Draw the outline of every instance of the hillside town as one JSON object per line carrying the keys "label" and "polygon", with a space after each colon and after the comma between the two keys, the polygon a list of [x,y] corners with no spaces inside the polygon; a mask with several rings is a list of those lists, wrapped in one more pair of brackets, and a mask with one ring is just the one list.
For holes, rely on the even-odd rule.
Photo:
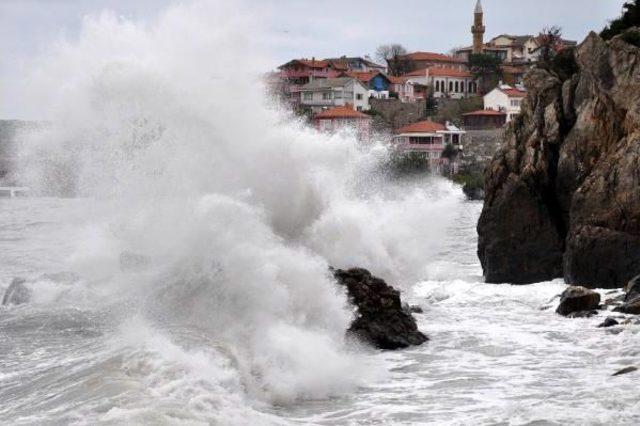
{"label": "hillside town", "polygon": [[562,39],[559,27],[545,29],[537,35],[518,35],[500,34],[485,42],[484,12],[482,2],[478,0],[472,12],[471,46],[452,49],[449,54],[425,51],[408,52],[400,45],[380,46],[375,60],[370,57],[297,58],[284,63],[268,76],[269,87],[276,99],[296,113],[307,118],[319,131],[334,132],[346,128],[355,129],[359,139],[366,140],[373,134],[391,134],[390,140],[397,151],[424,160],[429,169],[457,172],[461,157],[473,162],[485,160],[494,154],[502,128],[520,113],[520,106],[527,94],[522,80],[527,71],[541,62],[569,47],[576,46],[577,42]]}

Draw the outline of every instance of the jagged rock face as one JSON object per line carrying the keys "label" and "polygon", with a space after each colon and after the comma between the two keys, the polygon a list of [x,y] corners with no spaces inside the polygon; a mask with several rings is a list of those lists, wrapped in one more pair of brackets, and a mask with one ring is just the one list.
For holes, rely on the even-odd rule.
{"label": "jagged rock face", "polygon": [[488,282],[530,283],[563,276],[567,282],[592,287],[619,288],[640,272],[640,49],[618,38],[606,43],[593,32],[576,50],[575,55],[578,71],[564,81],[553,71],[535,69],[524,79],[529,91],[519,118],[511,125],[502,148],[487,169],[485,205],[478,226],[479,240],[478,253]]}
{"label": "jagged rock face", "polygon": [[369,271],[359,268],[353,268],[348,270],[333,270],[334,275],[338,283],[346,287],[350,300],[357,308],[357,315],[350,328],[349,333],[379,349],[397,349],[415,345],[420,345],[429,339],[418,330],[415,320],[410,313],[403,309],[399,292],[389,285],[383,280],[372,275]]}

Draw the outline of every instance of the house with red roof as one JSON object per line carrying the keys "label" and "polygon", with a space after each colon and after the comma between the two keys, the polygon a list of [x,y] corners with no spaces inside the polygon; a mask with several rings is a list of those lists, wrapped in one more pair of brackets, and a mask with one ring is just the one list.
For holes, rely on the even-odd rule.
{"label": "house with red roof", "polygon": [[507,115],[506,112],[499,111],[488,109],[484,109],[462,114],[463,127],[468,130],[477,130],[501,128],[506,124],[506,119]]}
{"label": "house with red roof", "polygon": [[459,148],[461,148],[464,131],[449,123],[443,124],[437,123],[430,120],[425,120],[405,126],[397,130],[393,139],[394,146],[402,153],[409,153],[418,154],[428,162],[430,166],[435,169],[448,161],[442,158],[442,153],[446,145],[450,144]]}
{"label": "house with red roof", "polygon": [[512,86],[501,84],[488,93],[484,97],[484,108],[488,110],[500,111],[506,113],[506,122],[510,122],[513,118],[521,112],[521,105],[527,94],[526,90],[521,86]]}
{"label": "house with red roof", "polygon": [[295,105],[299,104],[301,99],[300,94],[300,88],[305,85],[315,80],[333,78],[348,70],[346,65],[325,60],[319,60],[313,59],[294,59],[278,67],[279,73],[279,82],[280,86],[279,91],[285,100]]}
{"label": "house with red roof", "polygon": [[399,77],[389,76],[390,85],[389,90],[397,95],[397,98],[402,102],[414,102],[420,98],[416,96],[415,86],[413,82],[409,78],[405,77]]}
{"label": "house with red roof", "polygon": [[464,71],[468,69],[466,61],[463,59],[438,53],[430,52],[421,52],[419,51],[400,56],[397,60],[399,64],[399,68],[408,72],[430,68],[449,68]]}
{"label": "house with red roof", "polygon": [[[420,85],[425,88],[429,87],[433,91],[434,97],[438,98],[443,97],[458,99],[466,98],[477,94],[478,86],[475,77],[467,71],[455,68],[441,67],[432,67],[413,71],[404,75],[406,79],[415,85]],[[424,97],[425,93],[420,93],[417,97]]]}
{"label": "house with red roof", "polygon": [[369,96],[380,99],[385,99],[389,98],[390,80],[388,76],[379,71],[348,71],[341,74],[341,76],[348,76],[356,79],[365,85],[369,90]]}
{"label": "house with red roof", "polygon": [[376,71],[384,73],[386,72],[386,66],[378,64],[372,61],[367,57],[364,58],[360,57],[352,57],[342,56],[338,58],[326,58],[325,60],[342,66],[350,71],[363,72],[372,71]]}
{"label": "house with red roof", "polygon": [[346,104],[347,105],[334,107],[320,112],[313,116],[312,121],[315,128],[324,132],[333,133],[345,130],[350,130],[355,131],[359,140],[365,140],[369,138],[371,125],[371,117],[361,112],[354,110],[352,105]]}
{"label": "house with red roof", "polygon": [[300,106],[310,110],[315,114],[329,108],[340,106],[350,105],[353,110],[360,111],[366,111],[370,109],[369,98],[369,91],[367,87],[357,79],[350,77],[336,77],[338,78],[317,79],[300,87],[299,91],[301,95]]}

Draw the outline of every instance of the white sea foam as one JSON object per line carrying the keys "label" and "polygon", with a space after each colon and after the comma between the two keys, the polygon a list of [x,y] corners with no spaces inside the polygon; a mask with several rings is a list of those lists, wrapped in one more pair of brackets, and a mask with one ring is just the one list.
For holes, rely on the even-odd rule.
{"label": "white sea foam", "polygon": [[[402,285],[424,276],[426,262],[434,255],[451,219],[450,211],[462,198],[451,186],[434,178],[428,194],[424,182],[389,185],[379,168],[387,153],[382,145],[359,146],[349,135],[324,136],[285,116],[266,103],[260,75],[266,68],[255,46],[259,25],[233,6],[219,2],[198,2],[169,8],[154,22],[139,25],[108,13],[86,18],[79,39],[59,43],[39,64],[31,79],[32,97],[46,112],[49,125],[24,137],[19,153],[19,180],[39,194],[84,197],[83,223],[74,229],[72,248],[61,267],[80,273],[83,298],[75,299],[72,292],[65,297],[67,303],[113,313],[126,326],[116,329],[113,352],[124,358],[122,369],[148,372],[139,382],[152,388],[152,397],[176,401],[214,399],[199,406],[204,411],[251,400],[279,404],[344,394],[378,377],[378,368],[343,341],[353,313],[328,273],[329,266],[363,266]],[[101,420],[119,421],[155,414],[135,404],[113,404]],[[162,330],[198,330],[199,343],[194,350],[175,342],[181,337]],[[140,268],[121,269],[120,256],[125,251],[145,258]],[[150,365],[132,367],[139,355]],[[39,296],[40,303],[55,300]],[[139,316],[145,321],[128,323]]]}

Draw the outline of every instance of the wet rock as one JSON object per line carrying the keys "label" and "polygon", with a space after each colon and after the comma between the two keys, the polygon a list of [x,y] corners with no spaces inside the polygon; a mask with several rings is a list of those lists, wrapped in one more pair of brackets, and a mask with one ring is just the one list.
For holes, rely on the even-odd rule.
{"label": "wet rock", "polygon": [[18,305],[28,303],[31,297],[31,291],[25,284],[27,280],[20,278],[14,278],[3,296],[2,305]]}
{"label": "wet rock", "polygon": [[567,76],[553,67],[540,67],[529,72],[524,79],[528,90],[521,112],[506,131],[502,147],[487,168],[485,179],[486,196],[483,211],[478,223],[478,253],[487,282],[524,284],[563,277],[567,283],[578,282],[589,288],[620,288],[640,272],[640,151],[640,66],[640,49],[619,38],[606,42],[592,32],[568,59],[575,63],[573,75]]}
{"label": "wet rock", "polygon": [[582,310],[584,311],[580,311],[572,312],[566,315],[567,318],[590,318],[594,316],[598,315],[598,311],[594,310]]}
{"label": "wet rock", "polygon": [[640,297],[640,274],[629,281],[625,287],[625,293],[624,302],[630,301],[639,297]]}
{"label": "wet rock", "polygon": [[420,314],[424,313],[423,309],[421,306],[417,305],[411,305],[410,308],[411,313],[415,313]]}
{"label": "wet rock", "polygon": [[640,296],[639,298],[634,299],[619,306],[613,309],[614,312],[619,312],[627,314],[636,315],[640,315]]}
{"label": "wet rock", "polygon": [[483,188],[481,188],[473,187],[467,184],[465,184],[462,189],[464,193],[469,200],[475,200],[479,201],[484,200],[485,194],[485,192]]}
{"label": "wet rock", "polygon": [[618,371],[611,376],[617,376],[626,374],[634,372],[638,370],[638,368],[633,366],[629,366]]}
{"label": "wet rock", "polygon": [[416,313],[421,314],[423,313],[423,310],[421,306],[417,305],[410,305],[405,303],[404,305],[403,303],[403,311],[408,314]]}
{"label": "wet rock", "polygon": [[415,320],[411,315],[403,310],[399,292],[389,285],[383,280],[372,275],[369,271],[359,268],[354,268],[347,270],[334,270],[333,274],[339,284],[346,287],[350,301],[357,307],[357,316],[349,329],[349,333],[379,349],[398,349],[421,344],[429,339],[418,330]]}
{"label": "wet rock", "polygon": [[611,317],[607,317],[602,323],[597,326],[599,328],[606,328],[611,327],[617,325],[619,325],[618,321]]}
{"label": "wet rock", "polygon": [[598,308],[600,301],[600,294],[584,287],[576,286],[570,286],[561,294],[560,303],[556,311],[559,315],[567,316],[570,314],[583,311],[593,311]]}
{"label": "wet rock", "polygon": [[606,306],[616,306],[620,305],[624,302],[625,296],[626,295],[622,294],[611,298],[607,298],[604,302],[605,307]]}

